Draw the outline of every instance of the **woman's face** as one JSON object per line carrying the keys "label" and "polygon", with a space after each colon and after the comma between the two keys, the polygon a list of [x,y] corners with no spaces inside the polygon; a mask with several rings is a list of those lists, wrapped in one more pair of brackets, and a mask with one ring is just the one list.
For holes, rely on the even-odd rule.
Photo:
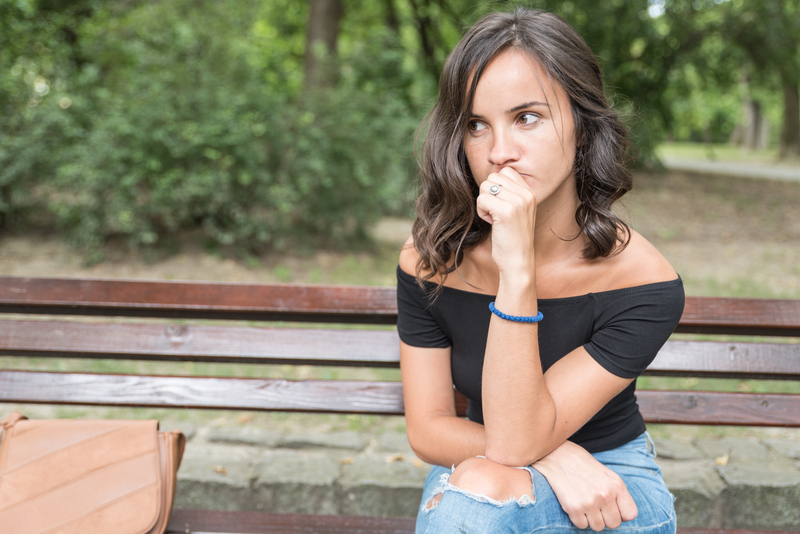
{"label": "woman's face", "polygon": [[496,56],[487,66],[477,85],[469,124],[464,136],[463,146],[472,174],[479,185],[490,175],[505,167],[510,167],[522,176],[536,194],[539,206],[557,192],[576,199],[573,169],[576,148],[574,122],[567,95],[561,86],[551,81],[541,67],[525,53],[514,49],[509,49]]}

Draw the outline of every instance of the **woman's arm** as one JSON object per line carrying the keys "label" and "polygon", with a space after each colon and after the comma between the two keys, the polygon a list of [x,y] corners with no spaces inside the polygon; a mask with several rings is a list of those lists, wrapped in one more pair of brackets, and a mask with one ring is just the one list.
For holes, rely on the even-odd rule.
{"label": "woman's arm", "polygon": [[414,347],[400,342],[401,370],[405,408],[407,433],[410,445],[418,457],[427,463],[448,467],[459,464],[465,459],[485,454],[485,438],[483,425],[457,417],[450,364],[450,349]]}
{"label": "woman's arm", "polygon": [[[414,347],[401,342],[401,367],[408,439],[415,454],[428,463],[449,467],[485,453],[485,435],[483,426],[457,417],[455,409],[450,364],[450,349],[435,349]],[[615,473],[601,464],[580,446],[567,441],[533,465],[547,479],[562,507],[577,527],[599,530],[618,527],[621,522],[636,518],[637,508],[624,483]],[[505,468],[509,476],[518,476],[522,473],[515,469]]]}
{"label": "woman's arm", "polygon": [[[581,347],[566,355],[544,373],[539,356],[538,323],[519,323],[492,316],[489,329],[482,378],[482,401],[486,438],[486,458],[501,464],[512,466],[529,465],[553,451],[630,383],[631,379],[615,376],[601,366]],[[477,204],[478,214],[492,224],[492,257],[499,271],[499,284],[495,307],[507,314],[521,316],[537,315],[538,309],[536,278],[536,253],[534,241],[537,208],[535,193],[514,170],[506,167],[481,184]],[[501,194],[496,196],[489,193],[489,188],[494,182],[502,185]]]}
{"label": "woman's arm", "polygon": [[[400,362],[404,399],[407,435],[411,446],[417,456],[427,463],[449,467],[460,464],[465,459],[484,454],[485,448],[483,425],[457,417],[455,406],[453,381],[450,362],[451,348],[429,348],[413,346],[400,341]],[[423,308],[427,305],[406,294],[399,285],[398,290],[399,323],[407,316],[413,325],[415,313],[429,321],[425,328],[436,327]],[[400,253],[399,268],[406,273],[415,273],[419,256],[412,241],[410,237]],[[416,312],[408,310],[419,307]]]}

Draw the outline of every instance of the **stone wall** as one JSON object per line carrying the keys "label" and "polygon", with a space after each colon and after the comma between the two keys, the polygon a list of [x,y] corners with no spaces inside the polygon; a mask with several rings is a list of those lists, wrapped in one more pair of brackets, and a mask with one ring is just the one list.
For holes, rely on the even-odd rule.
{"label": "stone wall", "polygon": [[[389,432],[376,436],[354,432],[298,433],[283,434],[250,427],[215,427],[187,431],[190,439],[180,471],[175,507],[272,512],[394,516],[414,516],[416,512],[428,467],[413,454],[403,433]],[[675,496],[679,527],[693,527],[800,530],[800,442],[738,438],[697,439],[690,443],[662,439],[656,445],[665,480]]]}

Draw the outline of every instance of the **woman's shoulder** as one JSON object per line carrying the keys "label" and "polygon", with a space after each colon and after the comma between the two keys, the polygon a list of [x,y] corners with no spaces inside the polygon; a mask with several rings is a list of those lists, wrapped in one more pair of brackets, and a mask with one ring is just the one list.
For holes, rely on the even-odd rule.
{"label": "woman's shoulder", "polygon": [[399,256],[399,266],[402,271],[409,275],[416,276],[417,267],[420,259],[420,255],[414,245],[414,240],[413,236],[410,236],[402,247]]}
{"label": "woman's shoulder", "polygon": [[401,249],[399,257],[399,268],[405,273],[411,276],[418,277],[430,282],[438,284],[440,280],[445,280],[445,286],[449,277],[436,274],[429,278],[432,269],[425,267],[422,263],[422,256],[415,245],[413,234],[407,240]]}
{"label": "woman's shoulder", "polygon": [[606,259],[608,263],[606,270],[606,283],[609,290],[642,286],[676,280],[679,276],[670,263],[649,241],[636,231],[630,229],[630,240],[627,246],[619,253]]}

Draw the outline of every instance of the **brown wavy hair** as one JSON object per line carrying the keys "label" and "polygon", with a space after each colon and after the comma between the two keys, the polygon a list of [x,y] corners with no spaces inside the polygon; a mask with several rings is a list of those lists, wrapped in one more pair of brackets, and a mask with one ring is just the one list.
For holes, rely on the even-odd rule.
{"label": "brown wavy hair", "polygon": [[577,191],[580,202],[575,214],[576,221],[588,240],[582,257],[593,259],[618,253],[627,246],[631,236],[629,226],[611,211],[612,204],[632,188],[632,174],[628,168],[632,150],[628,130],[607,100],[601,71],[594,55],[582,38],[561,17],[539,10],[519,8],[510,13],[496,13],[485,16],[471,28],[448,57],[441,76],[438,100],[420,127],[417,138],[424,137],[419,157],[421,190],[416,206],[417,216],[412,229],[415,246],[420,256],[416,272],[419,283],[438,277],[440,289],[446,275],[456,270],[465,250],[483,241],[489,233],[492,226],[477,216],[476,201],[479,191],[468,165],[463,147],[463,136],[470,118],[473,96],[479,80],[488,63],[501,52],[513,48],[527,53],[541,66],[551,82],[556,81],[568,95],[575,125],[575,139],[579,140],[574,163]]}

